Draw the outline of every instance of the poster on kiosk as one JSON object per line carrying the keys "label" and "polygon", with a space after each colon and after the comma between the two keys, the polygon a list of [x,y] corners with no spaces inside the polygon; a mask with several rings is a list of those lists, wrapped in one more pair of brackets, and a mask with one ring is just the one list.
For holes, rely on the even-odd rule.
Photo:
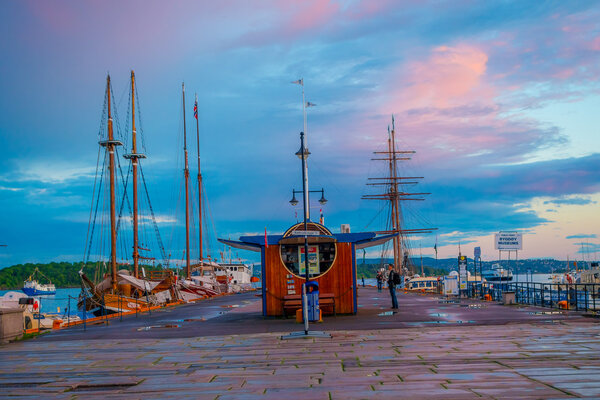
{"label": "poster on kiosk", "polygon": [[[319,261],[318,246],[308,246],[309,258],[308,256],[309,266],[309,275],[318,275],[320,270],[319,267]],[[300,276],[305,276],[306,271],[305,268],[306,263],[305,262],[305,250],[304,246],[299,246],[299,258],[300,262],[299,267],[299,272]]]}

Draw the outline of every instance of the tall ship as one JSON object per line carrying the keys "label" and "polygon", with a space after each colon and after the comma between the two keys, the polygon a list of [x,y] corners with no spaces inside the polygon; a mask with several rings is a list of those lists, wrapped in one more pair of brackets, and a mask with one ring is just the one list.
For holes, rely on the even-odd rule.
{"label": "tall ship", "polygon": [[[140,310],[178,300],[174,274],[168,267],[168,262],[148,192],[140,160],[147,158],[140,150],[136,126],[136,106],[137,94],[134,71],[131,71],[130,102],[127,113],[132,125],[122,130],[111,107],[114,102],[110,76],[107,76],[102,124],[99,134],[99,149],[88,233],[86,238],[84,262],[80,271],[82,290],[78,304],[79,309],[99,315]],[[125,175],[121,157],[127,162]],[[141,216],[141,208],[145,208],[147,215]],[[158,255],[152,251],[151,247],[158,248]],[[125,147],[126,151],[120,152],[120,147]],[[138,195],[141,187],[143,196]],[[91,264],[92,274],[88,276]]]}
{"label": "tall ship", "polygon": [[[201,170],[200,139],[198,113],[198,100],[196,95],[193,109],[196,128],[197,160],[197,191],[194,193],[190,172],[186,118],[185,84],[182,84],[183,149],[183,158],[184,164],[183,173],[185,196],[184,218],[185,222],[185,245],[183,258],[184,262],[183,274],[178,281],[178,288],[183,300],[192,301],[224,293],[235,293],[252,289],[251,283],[252,269],[240,261],[225,260],[225,255],[221,252],[221,262],[211,256],[208,238],[204,223],[207,218],[206,198]],[[197,231],[197,258],[192,257],[192,232]],[[197,195],[197,202],[192,200],[193,194]],[[195,220],[198,227],[193,227]]]}
{"label": "tall ship", "polygon": [[[363,195],[361,199],[383,201],[386,213],[382,213],[386,221],[386,230],[377,231],[378,234],[394,234],[391,251],[395,270],[405,279],[416,273],[416,267],[411,263],[411,245],[408,236],[416,234],[422,235],[431,233],[438,228],[408,228],[403,214],[403,202],[410,201],[425,201],[424,197],[431,193],[419,192],[413,192],[412,188],[420,182],[425,177],[413,176],[402,176],[400,172],[399,163],[410,161],[415,150],[399,149],[396,143],[395,121],[392,115],[391,128],[388,124],[387,150],[372,152],[376,156],[371,160],[382,161],[386,164],[387,176],[379,177],[369,177],[367,186],[383,187],[383,193]],[[383,262],[388,259],[389,248],[386,244],[382,249],[380,267],[384,268]]]}

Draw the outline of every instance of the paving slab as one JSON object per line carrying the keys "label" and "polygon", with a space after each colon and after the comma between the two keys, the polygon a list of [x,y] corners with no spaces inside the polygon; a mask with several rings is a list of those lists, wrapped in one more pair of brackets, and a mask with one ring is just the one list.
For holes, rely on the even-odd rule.
{"label": "paving slab", "polygon": [[[600,368],[600,326],[598,319],[584,317],[579,313],[543,314],[540,309],[463,300],[458,303],[442,303],[438,296],[399,294],[400,312],[381,316],[386,298],[374,290],[359,288],[359,315],[331,317],[314,327],[332,333],[332,339],[309,339],[281,340],[283,334],[302,329],[293,320],[260,317],[260,299],[252,294],[229,296],[145,315],[110,321],[108,325],[74,328],[51,333],[34,339],[0,346],[0,386],[4,394],[21,398],[40,397],[102,399],[122,398],[279,399],[283,398],[324,399],[380,399],[415,398],[466,399],[475,398],[516,399],[600,397],[600,385],[597,379]],[[182,320],[211,315],[203,322],[179,322],[180,328],[137,329],[173,320]]]}

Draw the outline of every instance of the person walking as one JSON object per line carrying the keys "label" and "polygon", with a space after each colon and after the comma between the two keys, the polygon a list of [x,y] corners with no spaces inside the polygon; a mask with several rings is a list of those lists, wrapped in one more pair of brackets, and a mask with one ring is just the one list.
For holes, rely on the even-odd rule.
{"label": "person walking", "polygon": [[382,270],[378,270],[376,276],[378,292],[382,292],[383,283],[384,279],[383,275]]}
{"label": "person walking", "polygon": [[389,290],[390,292],[392,303],[392,309],[398,309],[398,303],[396,295],[396,286],[400,279],[399,275],[394,270],[394,268],[393,264],[389,264],[388,269],[389,269],[388,282],[387,280]]}

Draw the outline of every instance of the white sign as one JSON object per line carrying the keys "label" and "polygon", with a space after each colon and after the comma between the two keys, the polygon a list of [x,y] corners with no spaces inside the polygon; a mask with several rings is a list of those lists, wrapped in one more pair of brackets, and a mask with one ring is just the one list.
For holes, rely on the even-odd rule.
{"label": "white sign", "polygon": [[515,232],[500,232],[495,235],[495,249],[500,250],[522,250],[522,234]]}
{"label": "white sign", "polygon": [[459,294],[458,283],[458,277],[456,276],[446,276],[443,280],[444,294],[448,296],[451,295],[457,295]]}
{"label": "white sign", "polygon": [[317,231],[310,231],[300,230],[296,230],[292,232],[293,235],[302,236],[317,236],[321,234],[321,232]]}

